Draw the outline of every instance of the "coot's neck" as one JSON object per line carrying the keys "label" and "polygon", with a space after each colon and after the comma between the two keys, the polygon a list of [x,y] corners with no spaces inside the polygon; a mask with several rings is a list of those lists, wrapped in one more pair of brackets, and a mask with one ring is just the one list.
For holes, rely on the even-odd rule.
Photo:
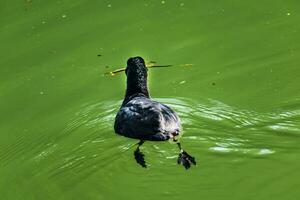
{"label": "coot's neck", "polygon": [[124,101],[124,103],[127,102],[134,97],[139,96],[144,96],[148,98],[149,98],[149,93],[147,85],[147,74],[138,74],[137,76],[131,77],[130,73],[127,78],[127,86],[126,93]]}

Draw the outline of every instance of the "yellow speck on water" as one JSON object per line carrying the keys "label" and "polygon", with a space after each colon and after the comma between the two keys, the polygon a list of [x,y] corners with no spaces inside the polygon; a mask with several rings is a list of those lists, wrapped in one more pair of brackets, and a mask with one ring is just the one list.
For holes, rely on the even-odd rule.
{"label": "yellow speck on water", "polygon": [[180,6],[184,6],[184,3],[180,3]]}
{"label": "yellow speck on water", "polygon": [[182,84],[186,83],[186,81],[182,81],[178,84]]}
{"label": "yellow speck on water", "polygon": [[292,14],[290,13],[285,14],[288,16],[289,16]]}
{"label": "yellow speck on water", "polygon": [[109,7],[109,8],[113,6],[110,4],[109,3],[107,7]]}
{"label": "yellow speck on water", "polygon": [[163,0],[160,2],[163,4],[165,4],[165,1]]}
{"label": "yellow speck on water", "polygon": [[62,16],[62,18],[66,18],[67,17],[64,13]]}

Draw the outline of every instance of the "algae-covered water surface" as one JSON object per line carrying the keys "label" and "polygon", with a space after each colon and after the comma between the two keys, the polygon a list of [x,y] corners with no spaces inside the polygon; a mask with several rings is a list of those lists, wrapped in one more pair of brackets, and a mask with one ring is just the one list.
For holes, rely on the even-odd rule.
{"label": "algae-covered water surface", "polygon": [[[0,167],[0,193],[3,200],[62,199],[217,199],[295,200],[300,198],[300,146],[300,36],[300,4],[297,0],[228,1],[180,0],[150,1],[93,0],[89,1],[75,0],[44,1],[38,0],[15,1],[1,0],[0,5]],[[108,73],[125,67],[127,59],[133,56],[141,56],[149,63],[166,67],[149,68],[149,86],[151,97],[172,107],[181,118],[184,133],[180,143],[197,159],[197,165],[188,170],[177,164],[178,148],[171,142],[147,142],[141,147],[148,165],[147,169],[139,166],[134,159],[133,152],[138,141],[114,134],[113,126],[114,120],[125,93],[126,76],[124,72],[113,74]]]}

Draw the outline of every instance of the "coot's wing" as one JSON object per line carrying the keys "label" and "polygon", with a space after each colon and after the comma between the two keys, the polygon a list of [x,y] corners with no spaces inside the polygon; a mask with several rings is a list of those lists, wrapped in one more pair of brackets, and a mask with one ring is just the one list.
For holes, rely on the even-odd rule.
{"label": "coot's wing", "polygon": [[121,107],[116,117],[115,126],[115,131],[120,134],[128,137],[139,138],[144,137],[148,135],[153,135],[159,132],[159,125],[161,120],[159,111],[160,109],[158,104],[146,98],[134,98],[125,105]]}
{"label": "coot's wing", "polygon": [[179,119],[175,113],[168,107],[155,101],[142,97],[137,97],[129,101],[125,106],[121,107],[116,117],[115,126],[115,132],[128,137],[149,140],[164,140],[168,139],[167,135],[172,132],[179,132],[180,126]]}

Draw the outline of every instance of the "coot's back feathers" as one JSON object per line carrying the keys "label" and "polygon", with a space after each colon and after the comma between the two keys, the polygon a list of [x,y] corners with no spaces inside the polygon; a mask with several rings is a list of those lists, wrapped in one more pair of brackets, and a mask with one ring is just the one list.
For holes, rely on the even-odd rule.
{"label": "coot's back feathers", "polygon": [[116,133],[120,134],[127,137],[139,139],[144,140],[168,140],[174,136],[179,134],[180,128],[180,122],[178,116],[167,106],[143,96],[137,96],[130,100],[128,103],[121,107],[116,117],[115,128]]}

